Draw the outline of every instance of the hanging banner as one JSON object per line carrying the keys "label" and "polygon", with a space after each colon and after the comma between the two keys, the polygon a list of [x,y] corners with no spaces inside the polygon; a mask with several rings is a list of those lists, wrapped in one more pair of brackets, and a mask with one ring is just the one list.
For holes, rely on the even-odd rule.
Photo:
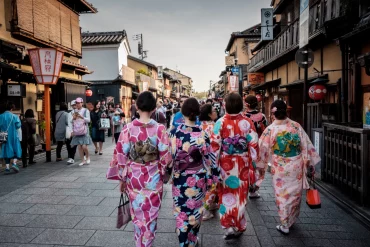
{"label": "hanging banner", "polygon": [[273,40],[273,8],[264,8],[262,9],[261,10],[261,40]]}
{"label": "hanging banner", "polygon": [[161,66],[159,66],[157,67],[158,71],[158,78],[159,80],[163,80],[163,67]]}
{"label": "hanging banner", "polygon": [[304,46],[308,45],[309,41],[309,9],[308,4],[309,6],[309,0],[300,0],[300,19],[299,38],[299,48],[303,48]]}
{"label": "hanging banner", "polygon": [[248,85],[256,85],[264,82],[265,80],[264,73],[248,73]]}
{"label": "hanging banner", "polygon": [[238,76],[237,76],[231,75],[233,76],[229,76],[229,89],[228,87],[229,92],[238,92],[239,88],[239,83]]}

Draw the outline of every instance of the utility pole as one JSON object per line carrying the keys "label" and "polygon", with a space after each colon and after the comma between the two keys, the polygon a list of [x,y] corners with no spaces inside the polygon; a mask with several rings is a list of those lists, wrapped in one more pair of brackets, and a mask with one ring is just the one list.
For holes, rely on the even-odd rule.
{"label": "utility pole", "polygon": [[133,36],[133,40],[138,41],[139,41],[138,46],[138,53],[140,56],[143,61],[146,57],[147,59],[147,52],[149,51],[145,50],[144,51],[143,42],[143,34],[138,34]]}

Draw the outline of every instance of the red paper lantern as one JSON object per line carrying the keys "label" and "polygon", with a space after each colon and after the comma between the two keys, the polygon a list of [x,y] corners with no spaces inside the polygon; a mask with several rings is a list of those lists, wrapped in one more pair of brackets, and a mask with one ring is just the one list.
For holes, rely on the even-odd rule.
{"label": "red paper lantern", "polygon": [[324,85],[320,84],[318,84],[311,86],[309,89],[309,97],[314,100],[321,100],[325,98],[327,91],[326,87]]}
{"label": "red paper lantern", "polygon": [[85,93],[85,94],[87,97],[91,97],[93,94],[92,90],[91,89],[87,89]]}
{"label": "red paper lantern", "polygon": [[260,102],[262,101],[262,96],[259,94],[257,94],[255,95],[259,103]]}

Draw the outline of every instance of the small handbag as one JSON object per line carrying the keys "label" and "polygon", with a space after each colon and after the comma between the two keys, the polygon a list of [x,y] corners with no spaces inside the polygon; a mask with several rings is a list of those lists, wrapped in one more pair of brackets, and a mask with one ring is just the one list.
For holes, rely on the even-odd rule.
{"label": "small handbag", "polygon": [[130,206],[129,199],[126,193],[122,193],[121,195],[119,204],[118,209],[117,222],[117,226],[115,226],[119,229],[124,225],[125,225],[131,221],[132,219],[131,220]]}
{"label": "small handbag", "polygon": [[99,121],[99,130],[105,130],[110,129],[110,119],[108,118],[101,118]]}
{"label": "small handbag", "polygon": [[2,143],[6,143],[8,139],[8,131],[12,122],[13,122],[14,115],[13,114],[11,121],[10,121],[6,131],[0,131],[0,141],[1,145]]}
{"label": "small handbag", "polygon": [[320,195],[315,185],[314,178],[312,177],[310,181],[312,182],[312,189],[311,187],[307,190],[306,195],[306,202],[308,206],[312,209],[316,209],[321,208],[321,202]]}

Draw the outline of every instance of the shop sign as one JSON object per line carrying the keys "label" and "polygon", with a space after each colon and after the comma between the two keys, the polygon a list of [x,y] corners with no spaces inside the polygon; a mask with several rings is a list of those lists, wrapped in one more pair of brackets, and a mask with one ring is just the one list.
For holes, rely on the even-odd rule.
{"label": "shop sign", "polygon": [[265,81],[264,73],[248,73],[248,81],[249,85],[254,85],[262,83]]}
{"label": "shop sign", "polygon": [[261,40],[272,40],[274,39],[273,34],[273,9],[271,8],[265,8],[261,9]]}
{"label": "shop sign", "polygon": [[233,66],[234,64],[234,56],[226,56],[225,59],[225,65],[228,66]]}
{"label": "shop sign", "polygon": [[19,96],[20,98],[21,94],[21,85],[8,85],[8,96]]}
{"label": "shop sign", "polygon": [[149,82],[142,82],[143,84],[143,92],[148,91],[149,91]]}
{"label": "shop sign", "polygon": [[229,76],[229,91],[232,92],[238,92],[239,88],[239,83],[238,76],[231,75],[233,76]]}

